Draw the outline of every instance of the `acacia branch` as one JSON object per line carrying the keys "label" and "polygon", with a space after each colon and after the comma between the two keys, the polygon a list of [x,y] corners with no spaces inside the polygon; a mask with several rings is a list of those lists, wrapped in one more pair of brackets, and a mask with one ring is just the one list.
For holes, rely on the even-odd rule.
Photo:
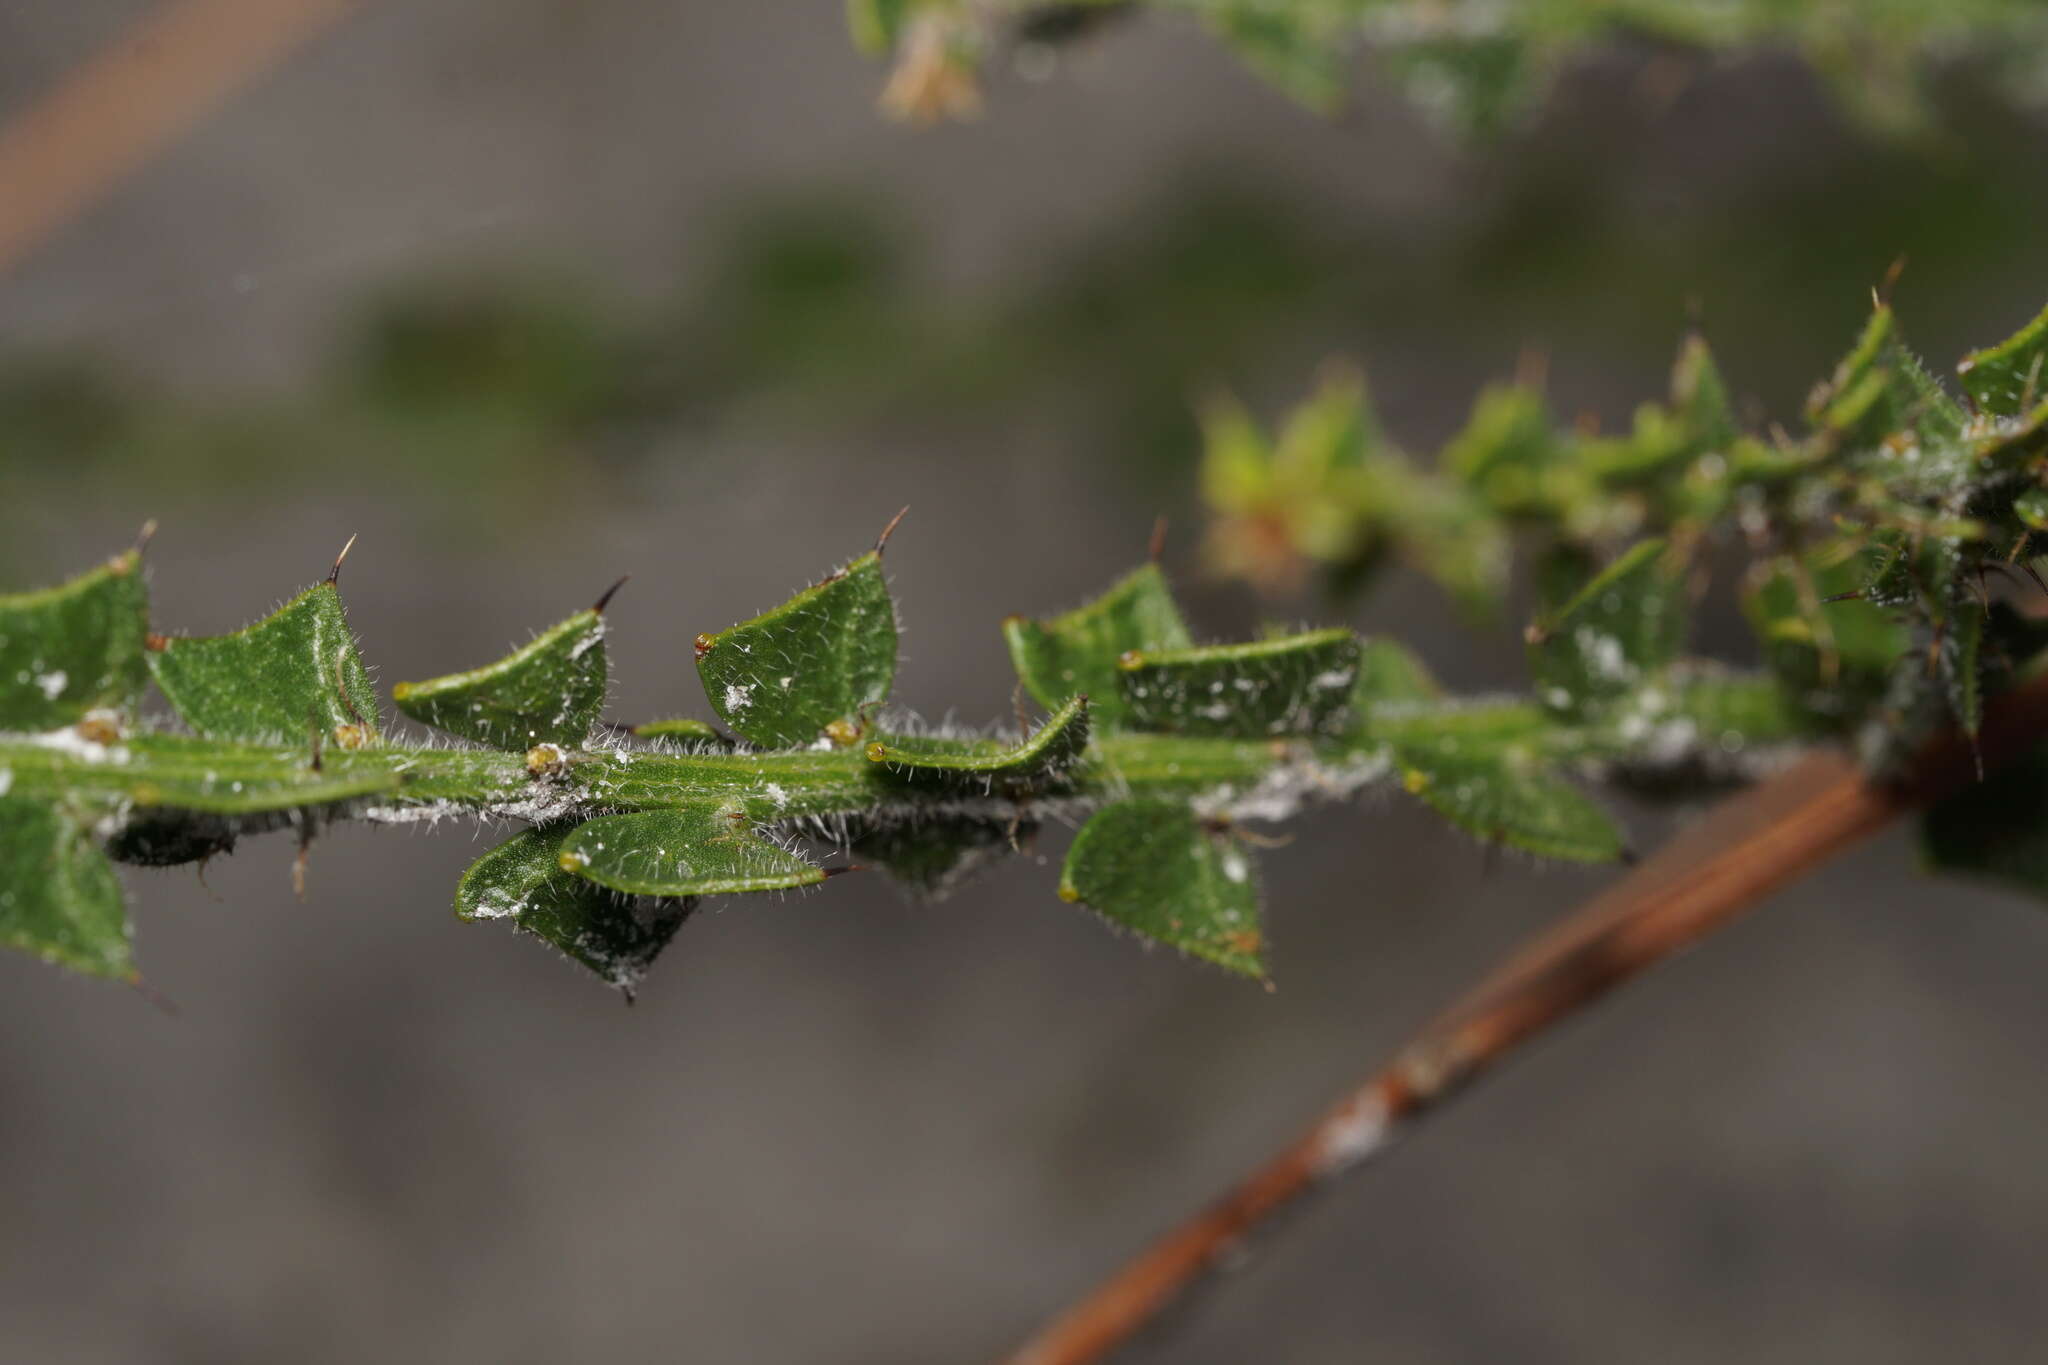
{"label": "acacia branch", "polygon": [[41,98],[0,127],[0,271],[6,270],[109,190],[112,185],[199,121],[233,93],[357,7],[359,0],[171,0],[128,28]]}
{"label": "acacia branch", "polygon": [[1600,896],[1517,951],[1489,977],[1414,1037],[1386,1066],[1208,1208],[1155,1243],[1010,1356],[1008,1365],[1084,1365],[1104,1358],[1156,1318],[1282,1208],[1388,1148],[1414,1121],[1545,1030],[1698,939],[1733,922],[1772,893],[1907,813],[1963,787],[1986,765],[2017,757],[2048,733],[2048,676],[2007,692],[1990,707],[1977,744],[1952,731],[1932,743],[1897,782],[1872,782],[1841,752],[1815,751],[1775,778],[1729,799]]}

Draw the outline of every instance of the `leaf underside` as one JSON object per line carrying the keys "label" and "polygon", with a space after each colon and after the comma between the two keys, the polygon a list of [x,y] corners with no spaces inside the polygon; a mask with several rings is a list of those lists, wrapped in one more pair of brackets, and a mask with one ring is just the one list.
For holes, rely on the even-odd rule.
{"label": "leaf underside", "polygon": [[1063,869],[1060,893],[1067,900],[1085,903],[1119,926],[1246,976],[1265,978],[1257,880],[1251,857],[1231,834],[1207,829],[1184,803],[1135,798],[1111,805],[1096,813],[1076,836]]}
{"label": "leaf underside", "polygon": [[696,903],[692,898],[627,898],[560,867],[561,844],[576,827],[574,821],[534,827],[512,837],[476,861],[462,876],[456,895],[457,916],[470,921],[507,920],[523,932],[543,940],[616,987],[630,991],[666,947]]}
{"label": "leaf underside", "polygon": [[814,884],[825,879],[824,870],[763,837],[736,807],[701,804],[599,817],[582,824],[564,837],[558,853],[558,866],[600,886],[631,895],[677,897],[787,889]]}
{"label": "leaf underside", "polygon": [[18,796],[0,795],[0,943],[34,954],[52,963],[101,977],[128,978],[134,975],[127,918],[119,879],[88,828],[52,804]]}

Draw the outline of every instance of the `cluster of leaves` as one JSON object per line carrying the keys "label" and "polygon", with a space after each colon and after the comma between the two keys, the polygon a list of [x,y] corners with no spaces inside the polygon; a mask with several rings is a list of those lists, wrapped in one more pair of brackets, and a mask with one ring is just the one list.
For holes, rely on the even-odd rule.
{"label": "cluster of leaves", "polygon": [[[392,689],[397,711],[442,736],[431,742],[388,730],[344,614],[336,572],[243,631],[207,638],[152,633],[137,550],[52,590],[0,599],[0,941],[91,974],[132,976],[128,921],[114,861],[166,867],[225,854],[243,834],[288,827],[305,848],[331,820],[520,819],[528,826],[479,859],[460,880],[456,908],[466,920],[507,920],[623,988],[631,988],[702,896],[805,888],[832,875],[810,849],[841,850],[938,894],[990,854],[1019,847],[1046,818],[1080,822],[1059,890],[1127,930],[1253,977],[1267,970],[1249,821],[1284,819],[1305,802],[1381,785],[1407,790],[1475,837],[1562,859],[1611,860],[1624,848],[1613,821],[1566,780],[1574,772],[1689,776],[1740,768],[1807,733],[1770,678],[1745,678],[1681,658],[1683,606],[1666,546],[1648,543],[1604,568],[1591,563],[1542,621],[1531,651],[1539,698],[1447,699],[1405,650],[1340,629],[1291,632],[1236,645],[1197,645],[1155,562],[1141,566],[1084,607],[1044,620],[1012,617],[1002,626],[1024,690],[1048,712],[1042,723],[1005,734],[930,732],[884,713],[896,666],[897,624],[878,545],[769,612],[694,642],[698,671],[716,721],[671,718],[628,730],[601,722],[608,676],[603,600],[482,668]],[[148,715],[143,692],[152,680],[171,714]]]}
{"label": "cluster of leaves", "polygon": [[1853,111],[1895,129],[1920,126],[1927,115],[1924,84],[1932,58],[1962,50],[1983,60],[1986,75],[2020,97],[2038,97],[2048,56],[2048,21],[2030,0],[1954,0],[1950,3],[1855,5],[1832,0],[1736,0],[1708,5],[1689,0],[1569,0],[1565,3],[1502,4],[1494,0],[1143,0],[953,0],[847,0],[854,39],[867,51],[898,55],[884,104],[906,117],[929,119],[972,112],[980,103],[975,75],[991,55],[1015,46],[1033,50],[1072,40],[1111,19],[1147,8],[1192,15],[1262,75],[1312,108],[1333,109],[1343,98],[1357,50],[1368,49],[1380,74],[1430,114],[1469,130],[1496,132],[1529,109],[1571,57],[1594,44],[1627,38],[1696,53],[1769,45],[1797,48]]}
{"label": "cluster of leaves", "polygon": [[[1852,737],[1880,769],[1948,723],[1976,736],[1988,694],[2012,682],[2048,641],[2048,629],[1992,596],[1994,583],[2043,582],[2034,562],[2048,551],[2048,311],[2006,341],[1965,357],[1952,393],[1906,347],[1890,304],[1880,302],[1853,348],[1808,400],[1804,433],[1742,431],[1705,342],[1694,336],[1681,347],[1667,403],[1642,405],[1626,433],[1558,427],[1531,383],[1491,388],[1427,472],[1409,463],[1377,428],[1362,382],[1339,371],[1271,438],[1236,404],[1219,400],[1207,413],[1203,492],[1215,516],[1207,552],[1218,569],[1268,585],[1292,585],[1313,565],[1345,588],[1388,559],[1403,561],[1481,612],[1495,605],[1506,582],[1510,546],[1533,535],[1540,543],[1539,592],[1560,602],[1587,560],[1649,533],[1662,554],[1704,572],[1716,543],[1738,535],[1753,559],[1743,588],[1746,613],[1783,699],[1812,730]],[[2010,795],[2010,775],[1934,817],[1936,861],[1965,866],[2041,857],[2031,843],[2001,858],[1963,856],[1963,829],[1981,842],[2013,822],[1955,824],[1954,811]],[[1599,653],[1579,650],[1580,671],[1560,682],[1562,696],[1598,692]],[[1570,629],[1571,602],[1595,609],[1583,593],[1532,629],[1532,638]],[[1641,543],[1618,558],[1611,574],[1652,552]]]}

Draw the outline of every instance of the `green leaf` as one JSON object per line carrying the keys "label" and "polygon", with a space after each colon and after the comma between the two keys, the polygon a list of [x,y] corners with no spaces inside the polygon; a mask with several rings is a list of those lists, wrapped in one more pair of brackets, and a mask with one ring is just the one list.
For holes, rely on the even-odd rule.
{"label": "green leaf", "polygon": [[907,781],[965,787],[981,791],[1041,787],[1070,769],[1087,747],[1089,730],[1087,699],[1073,697],[1021,743],[1012,745],[990,740],[953,740],[932,737],[890,736],[867,745],[867,757]]}
{"label": "green leaf", "polygon": [[1360,645],[1357,681],[1353,691],[1353,705],[1362,716],[1378,705],[1415,703],[1437,700],[1442,694],[1440,687],[1428,669],[1414,653],[1394,641],[1376,637],[1363,640]]}
{"label": "green leaf", "polygon": [[477,860],[463,875],[456,894],[456,914],[465,921],[510,920],[517,928],[548,943],[612,985],[630,993],[696,905],[692,898],[626,898],[561,868],[561,844],[576,827],[572,821],[524,830]]}
{"label": "green leaf", "polygon": [[1724,381],[1704,339],[1694,334],[1685,340],[1674,366],[1671,385],[1674,412],[1686,428],[1688,454],[1728,451],[1740,433]]}
{"label": "green leaf", "polygon": [[828,875],[822,869],[762,837],[739,808],[704,802],[672,808],[600,817],[584,823],[566,836],[557,854],[559,867],[602,886],[632,895],[685,896],[786,889],[819,883]]}
{"label": "green leaf", "polygon": [[[807,747],[829,728],[888,698],[897,659],[897,626],[878,551],[871,551],[769,612],[717,634],[697,637],[697,666],[713,708],[733,731],[764,747]],[[859,731],[848,728],[842,739],[849,743]]]}
{"label": "green leaf", "polygon": [[1184,804],[1160,800],[1136,799],[1113,804],[1096,813],[1076,837],[1065,862],[1059,893],[1064,900],[1084,902],[1120,926],[1236,972],[1262,980],[1266,975],[1255,872],[1250,857],[1230,834],[1208,830]]}
{"label": "green leaf", "polygon": [[1493,507],[1507,515],[1533,515],[1548,505],[1549,497],[1544,473],[1559,455],[1559,444],[1551,431],[1549,412],[1541,394],[1532,387],[1518,384],[1490,386],[1481,392],[1466,427],[1445,446],[1441,459],[1444,467],[1480,494]]}
{"label": "green leaf", "polygon": [[1798,709],[1811,721],[1833,727],[1856,715],[1862,707],[1885,692],[1893,666],[1908,647],[1909,635],[1885,610],[1859,599],[1824,603],[1823,599],[1866,586],[1865,564],[1856,559],[1828,559],[1815,554],[1806,562],[1807,587],[1801,588],[1798,565],[1788,559],[1773,566],[1745,596],[1744,609],[1763,646],[1766,662]]}
{"label": "green leaf", "polygon": [[95,975],[127,980],[134,977],[128,925],[120,883],[109,860],[98,848],[89,830],[49,803],[17,795],[0,795],[0,944],[32,953],[48,962]]}
{"label": "green leaf", "polygon": [[1808,417],[1814,426],[1832,435],[1839,447],[1871,446],[1901,431],[1910,431],[1924,441],[1953,438],[1963,427],[1963,412],[1904,344],[1893,310],[1887,304],[1877,307],[1852,350],[1808,400]]}
{"label": "green leaf", "polygon": [[579,613],[542,634],[506,658],[481,668],[423,682],[397,684],[392,695],[399,710],[413,719],[494,748],[524,750],[546,743],[572,748],[583,745],[605,702],[607,679],[604,617],[594,609]]}
{"label": "green leaf", "polygon": [[1625,853],[1622,835],[1607,814],[1567,783],[1547,772],[1520,751],[1493,752],[1453,740],[1424,743],[1409,740],[1396,746],[1405,788],[1451,822],[1481,841],[1503,843],[1542,857],[1581,862],[1613,862]]}
{"label": "green leaf", "polygon": [[[1530,632],[1531,664],[1541,699],[1554,710],[1574,715],[1628,693],[1674,659],[1683,641],[1686,623],[1681,585],[1666,564],[1666,544],[1661,539],[1639,542],[1608,566],[1588,579],[1576,554],[1567,564],[1554,559],[1547,567],[1546,597],[1560,603],[1541,614]],[[1566,586],[1579,585],[1565,597]]]}
{"label": "green leaf", "polygon": [[0,730],[43,731],[73,724],[96,708],[128,713],[147,680],[144,650],[147,627],[147,595],[139,569],[139,553],[131,550],[60,586],[37,592],[0,597]]}
{"label": "green leaf", "polygon": [[861,51],[871,55],[884,55],[893,50],[900,37],[905,21],[918,0],[846,0],[847,21],[854,41]]}
{"label": "green leaf", "polygon": [[1180,650],[1132,651],[1118,662],[1128,725],[1138,730],[1225,736],[1302,735],[1326,732],[1347,712],[1360,661],[1358,638],[1346,629],[1330,629],[1253,643]]}
{"label": "green leaf", "polygon": [[1042,705],[1052,710],[1078,694],[1090,698],[1092,719],[1099,726],[1112,729],[1127,725],[1127,710],[1122,695],[1117,661],[1128,652],[1187,648],[1192,640],[1157,564],[1147,563],[1126,576],[1093,602],[1050,620],[1033,620],[1013,615],[1002,624],[1013,662],[1026,689]]}
{"label": "green leaf", "polygon": [[296,744],[309,740],[309,727],[318,726],[323,738],[350,749],[379,741],[376,699],[346,619],[338,588],[330,579],[302,592],[268,617],[240,631],[221,636],[168,638],[147,657],[158,686],[181,716],[202,736]]}
{"label": "green leaf", "polygon": [[1343,100],[1350,57],[1350,43],[1326,20],[1320,23],[1311,15],[1274,8],[1271,4],[1229,0],[1207,11],[1209,24],[1218,37],[1264,78],[1310,108],[1324,112],[1333,111]]}
{"label": "green leaf", "polygon": [[1996,881],[2041,898],[2048,898],[2048,744],[2039,744],[1999,766],[1982,780],[1968,785],[1930,808],[1922,819],[1922,848],[1930,869]]}
{"label": "green leaf", "polygon": [[1957,371],[1961,384],[1980,410],[1992,416],[2015,418],[2048,395],[2048,347],[2048,310],[2043,311],[2012,337],[1996,345],[1970,353],[1959,363]]}

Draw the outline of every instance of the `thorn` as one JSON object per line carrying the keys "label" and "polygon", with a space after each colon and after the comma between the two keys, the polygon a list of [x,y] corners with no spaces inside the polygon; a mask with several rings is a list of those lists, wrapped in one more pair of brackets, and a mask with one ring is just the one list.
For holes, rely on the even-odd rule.
{"label": "thorn", "polygon": [[1157,516],[1148,543],[1148,560],[1155,564],[1159,562],[1163,554],[1168,528],[1168,518],[1162,513]]}
{"label": "thorn", "polygon": [[156,519],[152,518],[145,521],[138,533],[133,548],[138,555],[144,552],[154,537],[158,529],[158,523]]}
{"label": "thorn", "polygon": [[837,867],[823,869],[824,878],[829,879],[850,873],[867,870],[865,865],[857,864],[850,864]]}
{"label": "thorn", "polygon": [[323,735],[316,707],[308,706],[308,720],[312,746],[311,761],[311,770],[317,773],[324,770]]}
{"label": "thorn", "polygon": [[1518,353],[1514,370],[1514,381],[1520,386],[1534,390],[1543,390],[1547,385],[1547,373],[1550,359],[1546,348],[1534,345],[1525,345]]}
{"label": "thorn", "polygon": [[1020,734],[1028,739],[1031,733],[1031,723],[1025,703],[1025,692],[1023,683],[1020,679],[1013,688],[1012,703]]}
{"label": "thorn", "polygon": [[1625,845],[1618,851],[1617,860],[1623,867],[1634,868],[1641,862],[1640,854],[1631,846]]}
{"label": "thorn", "polygon": [[883,553],[890,538],[909,510],[909,506],[905,505],[890,521],[883,529],[875,544],[874,551],[878,556]]}
{"label": "thorn", "polygon": [[2044,594],[2048,594],[2048,580],[2044,580],[2043,576],[2029,563],[2022,563],[2020,567]]}
{"label": "thorn", "polygon": [[1823,605],[1847,601],[1858,601],[1864,599],[1865,593],[1861,588],[1821,598],[1819,602]]}
{"label": "thorn", "polygon": [[337,555],[326,579],[327,583],[331,585],[336,584],[344,561],[359,537],[353,533]]}
{"label": "thorn", "polygon": [[125,983],[139,996],[168,1017],[175,1019],[180,1017],[180,1010],[173,1000],[147,983],[140,975],[136,974],[127,978]]}
{"label": "thorn", "polygon": [[1908,263],[1908,256],[1902,252],[1889,264],[1880,286],[1873,290],[1873,298],[1880,308],[1889,306],[1892,293]]}
{"label": "thorn", "polygon": [[627,574],[622,576],[614,583],[597,599],[592,609],[595,613],[602,614],[618,591],[629,581],[631,575]]}
{"label": "thorn", "polygon": [[626,1007],[631,1008],[637,1004],[637,995],[632,984],[619,984],[619,991]]}

